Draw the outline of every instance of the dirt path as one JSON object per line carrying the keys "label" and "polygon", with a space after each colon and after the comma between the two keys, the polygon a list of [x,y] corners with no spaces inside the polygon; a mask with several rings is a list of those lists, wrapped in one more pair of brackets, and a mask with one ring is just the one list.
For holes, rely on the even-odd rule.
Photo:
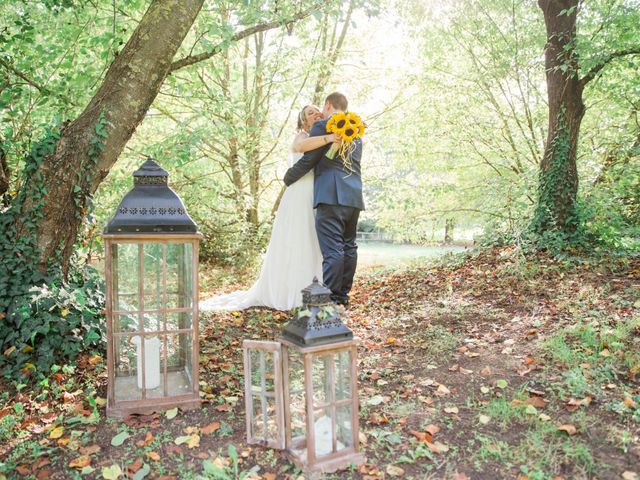
{"label": "dirt path", "polygon": [[[508,250],[496,250],[450,265],[417,267],[386,274],[369,273],[358,278],[351,307],[344,318],[361,340],[359,364],[361,438],[368,464],[336,473],[327,478],[486,479],[633,479],[640,471],[640,334],[640,264],[558,264],[542,258],[527,262]],[[287,319],[287,314],[260,308],[242,312],[210,314],[203,318],[201,337],[201,375],[204,406],[200,411],[133,417],[121,422],[104,419],[105,361],[94,355],[83,356],[76,369],[62,369],[44,391],[5,394],[0,401],[0,477],[13,478],[145,478],[207,478],[203,472],[217,467],[226,473],[221,478],[236,478],[234,469],[268,480],[300,477],[282,452],[245,445],[241,341],[246,338],[275,339]],[[113,438],[127,434],[121,446]]]}

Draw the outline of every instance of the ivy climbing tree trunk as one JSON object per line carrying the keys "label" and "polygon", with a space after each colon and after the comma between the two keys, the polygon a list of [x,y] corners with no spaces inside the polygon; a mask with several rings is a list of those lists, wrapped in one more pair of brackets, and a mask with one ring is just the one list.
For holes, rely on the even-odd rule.
{"label": "ivy climbing tree trunk", "polygon": [[578,189],[578,180],[576,160],[580,128],[585,111],[583,100],[583,93],[586,85],[595,78],[606,65],[616,58],[640,53],[640,48],[635,47],[612,52],[601,56],[601,60],[581,76],[579,65],[580,58],[576,49],[576,26],[581,4],[581,0],[538,0],[538,4],[543,13],[546,29],[545,65],[548,97],[549,123],[548,134],[543,157],[541,161],[537,203],[532,228],[535,233],[540,234],[555,230],[570,234],[576,231],[578,223],[575,213],[575,206]]}
{"label": "ivy climbing tree trunk", "polygon": [[582,97],[584,85],[578,74],[578,57],[575,51],[576,24],[579,0],[539,0],[538,4],[543,11],[547,37],[545,53],[545,63],[548,97],[549,121],[548,134],[544,153],[541,162],[537,204],[533,227],[537,233],[558,229],[569,232],[575,228],[574,213],[578,184],[576,157],[580,126],[585,109]]}
{"label": "ivy climbing tree trunk", "polygon": [[173,58],[199,12],[204,0],[154,0],[125,46],[112,63],[95,95],[79,117],[64,127],[55,146],[55,150],[41,159],[34,174],[26,180],[44,185],[41,198],[24,198],[15,234],[22,235],[26,226],[32,222],[36,224],[35,235],[40,254],[40,269],[44,270],[52,258],[57,258],[65,271],[91,196],[108,173],[155,98],[172,64]]}

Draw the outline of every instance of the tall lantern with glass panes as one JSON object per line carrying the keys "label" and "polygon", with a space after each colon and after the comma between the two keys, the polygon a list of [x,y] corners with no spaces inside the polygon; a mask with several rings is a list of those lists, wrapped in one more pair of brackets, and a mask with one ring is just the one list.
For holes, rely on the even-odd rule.
{"label": "tall lantern with glass panes", "polygon": [[107,411],[108,416],[122,416],[133,413],[146,413],[174,407],[193,408],[200,405],[198,374],[199,349],[198,334],[198,255],[200,235],[194,222],[187,213],[182,201],[168,185],[168,173],[152,159],[148,159],[134,174],[134,187],[123,199],[104,231],[107,316],[107,354],[108,376]]}

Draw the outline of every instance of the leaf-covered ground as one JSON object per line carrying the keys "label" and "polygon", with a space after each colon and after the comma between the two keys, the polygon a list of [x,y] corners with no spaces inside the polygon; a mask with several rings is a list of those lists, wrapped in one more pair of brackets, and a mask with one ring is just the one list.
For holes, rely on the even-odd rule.
{"label": "leaf-covered ground", "polygon": [[[350,310],[345,315],[346,321],[361,339],[359,365],[361,443],[368,463],[338,472],[327,478],[540,479],[640,479],[640,262],[554,262],[543,257],[526,260],[510,249],[495,249],[462,259],[392,271],[371,271],[358,277]],[[283,452],[245,444],[241,341],[248,338],[274,339],[287,319],[286,313],[253,308],[245,312],[206,314],[201,320],[201,386],[204,407],[196,411],[172,411],[118,421],[105,418],[104,403],[106,376],[103,358],[87,353],[75,367],[61,367],[41,390],[24,387],[18,394],[5,388],[0,405],[0,478],[207,478],[207,471],[223,469],[230,480],[252,471],[251,478],[284,479],[300,477]]]}

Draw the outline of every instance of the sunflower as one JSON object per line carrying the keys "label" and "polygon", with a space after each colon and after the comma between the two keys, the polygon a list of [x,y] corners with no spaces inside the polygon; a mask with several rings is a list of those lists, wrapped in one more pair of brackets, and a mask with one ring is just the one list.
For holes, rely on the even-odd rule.
{"label": "sunflower", "polygon": [[356,113],[352,112],[348,112],[346,115],[347,122],[351,125],[356,126],[362,123],[362,122],[360,118]]}
{"label": "sunflower", "polygon": [[344,128],[341,133],[341,136],[344,141],[348,143],[352,141],[358,136],[359,130],[357,126],[358,125],[353,125],[348,121],[347,120],[347,124]]}
{"label": "sunflower", "polygon": [[326,129],[328,133],[336,133],[340,134],[344,128],[347,123],[346,114],[342,113],[335,113],[329,120],[326,125]]}

